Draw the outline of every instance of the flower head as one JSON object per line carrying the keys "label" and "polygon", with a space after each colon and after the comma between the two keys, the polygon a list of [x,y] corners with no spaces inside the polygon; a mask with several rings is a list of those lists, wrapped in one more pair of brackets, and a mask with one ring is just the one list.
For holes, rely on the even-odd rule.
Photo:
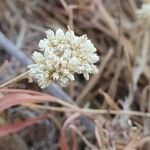
{"label": "flower head", "polygon": [[99,61],[99,56],[95,53],[96,49],[92,43],[87,37],[86,35],[80,36],[76,36],[73,31],[69,29],[65,34],[62,29],[58,29],[55,34],[52,30],[48,29],[46,33],[47,38],[40,40],[39,45],[40,52],[35,51],[32,55],[33,60],[34,58],[35,64],[30,65],[27,67],[31,70],[29,70],[29,75],[37,80],[38,84],[43,88],[48,87],[51,82],[55,81],[59,82],[62,86],[66,86],[70,83],[68,82],[75,80],[74,75],[75,73],[82,74],[83,74],[86,80],[90,79],[89,78],[89,74],[93,74],[97,72],[98,70],[96,66],[93,64]]}
{"label": "flower head", "polygon": [[150,0],[149,3],[143,3],[141,9],[138,9],[137,12],[138,17],[146,26],[150,26]]}

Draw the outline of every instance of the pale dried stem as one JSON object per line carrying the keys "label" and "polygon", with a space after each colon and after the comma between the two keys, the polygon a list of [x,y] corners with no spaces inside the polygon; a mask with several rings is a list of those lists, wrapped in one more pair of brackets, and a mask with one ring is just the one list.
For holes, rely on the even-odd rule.
{"label": "pale dried stem", "polygon": [[104,150],[104,140],[105,142],[104,138],[103,129],[99,121],[97,120],[95,120],[96,127],[95,128],[95,132],[98,144],[99,144],[99,148],[101,148],[101,150]]}
{"label": "pale dried stem", "polygon": [[35,109],[47,110],[51,111],[64,112],[78,112],[82,114],[87,114],[96,115],[100,114],[102,115],[107,114],[122,115],[130,115],[135,116],[146,117],[150,118],[150,113],[146,113],[137,111],[133,111],[127,110],[129,111],[119,110],[114,110],[98,109],[92,109],[84,108],[84,109],[76,107],[70,107],[72,108],[64,107],[58,107],[48,106],[44,106],[35,104],[31,104],[27,103],[29,104],[24,104],[24,106],[28,107],[34,110]]}
{"label": "pale dried stem", "polygon": [[18,82],[24,79],[28,78],[28,71],[24,73],[23,73],[16,77],[0,85],[0,89],[6,87],[10,85]]}
{"label": "pale dried stem", "polygon": [[69,18],[69,25],[70,29],[74,30],[72,29],[74,29],[73,20],[73,9],[77,7],[74,5],[66,5],[68,4],[64,1],[66,0],[60,0],[61,3],[68,14]]}
{"label": "pale dried stem", "polygon": [[112,98],[113,97],[108,96],[110,95],[108,94],[102,90],[100,89],[99,88],[98,93],[103,95],[104,97],[106,102],[110,108],[115,110],[119,110],[119,107],[118,106]]}
{"label": "pale dried stem", "polygon": [[82,133],[78,128],[73,125],[70,125],[70,128],[76,132],[84,142],[87,146],[93,150],[97,150],[99,149],[88,141],[88,140]]}

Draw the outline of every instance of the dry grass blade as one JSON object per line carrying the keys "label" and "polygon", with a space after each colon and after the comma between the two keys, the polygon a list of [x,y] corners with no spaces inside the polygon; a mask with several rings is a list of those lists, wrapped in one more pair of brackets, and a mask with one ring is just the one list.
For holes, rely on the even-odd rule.
{"label": "dry grass blade", "polygon": [[134,91],[135,91],[137,87],[137,83],[140,77],[143,72],[147,62],[149,58],[148,55],[149,46],[150,36],[150,32],[146,31],[145,32],[143,42],[142,48],[139,55],[136,59],[135,64],[135,66],[133,70],[133,76],[132,74],[133,78],[133,85]]}
{"label": "dry grass blade", "polygon": [[[143,148],[143,145],[150,142],[150,136],[146,136],[142,138],[141,137],[137,137],[134,139],[129,143],[128,144],[125,148],[124,150],[137,150],[139,148]],[[148,146],[148,148],[149,148],[149,147]]]}
{"label": "dry grass blade", "polygon": [[23,19],[20,23],[21,29],[20,28],[20,33],[17,40],[16,46],[18,49],[22,48],[23,43],[26,32],[27,28],[27,25],[25,21]]}
{"label": "dry grass blade", "polygon": [[13,124],[7,125],[0,127],[0,137],[6,136],[7,135],[11,133],[16,133],[16,132],[21,130],[36,123],[38,123],[38,122],[43,120],[47,118],[47,116],[45,115],[43,116],[39,116],[35,118],[31,119],[28,119],[24,121],[20,121]]}
{"label": "dry grass blade", "polygon": [[137,116],[150,118],[150,113],[146,113],[138,111],[132,111],[128,110],[130,111],[118,110],[114,110],[98,109],[93,109],[83,108],[85,109],[74,107],[70,107],[72,108],[66,107],[57,107],[49,106],[45,106],[34,104],[22,104],[32,109],[36,109],[47,110],[51,111],[64,112],[76,112],[86,115],[93,115],[97,114],[98,116],[98,114],[103,115],[107,114],[108,116],[108,114],[119,115],[124,115]]}
{"label": "dry grass blade", "polygon": [[98,92],[104,96],[106,102],[110,107],[112,109],[119,110],[119,108],[112,98],[105,92],[103,90],[99,89]]}
{"label": "dry grass blade", "polygon": [[74,120],[78,117],[79,117],[79,114],[77,113],[72,115],[65,121],[65,122],[61,130],[60,142],[61,148],[63,150],[69,150],[69,147],[67,142],[67,138],[65,132],[66,131],[69,124],[73,123]]}
{"label": "dry grass blade", "polygon": [[104,139],[103,130],[102,126],[101,126],[99,121],[97,120],[94,122],[96,123],[95,132],[96,136],[99,146],[100,149],[104,150]]}
{"label": "dry grass blade", "polygon": [[89,142],[85,136],[83,135],[79,129],[76,129],[78,128],[73,125],[68,126],[77,133],[84,142],[90,149],[94,150],[98,150],[98,148]]}
{"label": "dry grass blade", "polygon": [[[0,89],[0,92],[6,92],[10,91],[13,93],[9,94],[8,94],[4,96],[0,99],[0,112],[4,111],[5,110],[10,107],[17,105],[20,105],[26,103],[36,103],[51,102],[55,102],[68,107],[72,108],[73,107],[77,107],[73,105],[72,105],[61,100],[47,94],[42,93],[38,92],[36,92],[29,90],[30,91],[26,90],[17,90],[13,89],[12,91],[7,89],[6,90],[4,89]],[[19,93],[16,92],[19,91]],[[27,92],[24,92],[25,91]],[[31,93],[33,94],[30,94]]]}
{"label": "dry grass blade", "polygon": [[105,8],[105,7],[102,1],[99,2],[98,0],[95,0],[95,2],[98,7],[98,9],[101,15],[103,21],[106,23],[113,33],[116,38],[118,35],[118,29],[115,23],[114,24],[114,19],[113,19]]}
{"label": "dry grass blade", "polygon": [[69,148],[66,137],[65,132],[62,128],[61,132],[60,141],[59,139],[60,143],[59,141],[60,145],[61,150],[69,150]]}
{"label": "dry grass blade", "polygon": [[[142,92],[140,106],[142,112],[143,112],[147,109],[147,105],[148,107],[148,112],[150,112],[150,106],[149,108],[150,104],[149,105],[150,101],[150,95],[148,94],[150,91],[150,85],[149,85],[145,87]],[[147,104],[148,102],[148,105]]]}
{"label": "dry grass blade", "polygon": [[122,63],[120,59],[117,63],[120,62],[120,64],[117,64],[118,66],[116,69],[114,78],[112,79],[109,89],[108,94],[111,95],[112,98],[115,98],[117,89],[118,79],[120,75],[122,67]]}
{"label": "dry grass blade", "polygon": [[72,140],[73,141],[72,144],[72,150],[78,150],[77,136],[75,131],[73,130],[71,130]]}

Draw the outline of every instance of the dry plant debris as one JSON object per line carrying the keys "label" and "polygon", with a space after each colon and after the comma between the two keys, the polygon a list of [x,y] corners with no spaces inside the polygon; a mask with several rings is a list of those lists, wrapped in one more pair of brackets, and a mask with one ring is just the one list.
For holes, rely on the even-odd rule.
{"label": "dry plant debris", "polygon": [[[19,149],[28,150],[45,150],[54,149],[71,150],[90,149],[95,150],[99,149],[106,150],[148,150],[150,145],[150,43],[150,0],[85,0],[81,1],[77,0],[73,1],[67,0],[6,0],[0,2],[0,139],[0,149],[5,150],[12,150],[17,148],[13,145],[17,144]],[[90,75],[89,81],[85,81],[82,74],[75,75],[75,80],[68,85],[68,87],[62,88],[54,82],[45,90],[40,89],[36,82],[29,83],[25,73],[17,78],[15,77],[25,72],[27,65],[32,64],[31,58],[31,54],[38,49],[39,40],[43,38],[46,30],[50,29],[55,32],[60,28],[67,32],[67,25],[79,36],[86,34],[95,46],[97,50],[97,55],[100,56],[100,62],[95,63],[98,67],[98,73],[94,75]],[[84,75],[88,79],[88,74]]]}

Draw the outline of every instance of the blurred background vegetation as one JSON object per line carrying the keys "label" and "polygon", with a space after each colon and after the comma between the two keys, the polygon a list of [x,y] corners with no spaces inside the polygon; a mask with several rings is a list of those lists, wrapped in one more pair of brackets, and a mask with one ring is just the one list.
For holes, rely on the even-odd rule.
{"label": "blurred background vegetation", "polygon": [[[87,34],[88,38],[93,42],[97,49],[97,52],[100,57],[100,61],[97,65],[99,69],[98,74],[91,76],[89,81],[84,80],[83,75],[76,75],[76,81],[72,83],[66,88],[62,89],[58,86],[46,91],[42,91],[36,83],[30,83],[25,79],[11,86],[18,89],[28,89],[41,92],[45,92],[67,101],[84,109],[91,109],[104,110],[109,111],[104,114],[80,114],[73,112],[65,112],[61,113],[53,111],[43,110],[38,109],[34,110],[22,105],[12,107],[8,109],[0,114],[0,132],[4,129],[8,131],[12,126],[5,128],[8,124],[12,125],[16,122],[23,121],[43,115],[48,114],[48,119],[32,125],[29,123],[27,128],[21,127],[17,125],[13,126],[18,132],[14,130],[8,135],[0,137],[0,150],[38,150],[73,149],[71,150],[82,149],[105,149],[112,150],[110,149],[124,150],[149,149],[150,133],[150,76],[150,24],[138,17],[137,10],[141,8],[143,3],[150,3],[149,0],[141,1],[143,0],[0,0],[0,84],[5,82],[26,71],[26,64],[30,63],[31,55],[33,51],[38,50],[38,41],[45,36],[45,31],[50,28],[55,31],[56,29],[61,28],[66,32],[68,24],[74,30],[77,35]],[[0,98],[3,99],[8,95],[0,92]],[[69,125],[65,126],[64,123],[68,119]],[[45,102],[43,106],[49,106],[49,102]],[[114,110],[116,115],[112,115],[110,110]],[[121,115],[122,109],[125,113]],[[59,93],[63,92],[62,96]]]}

